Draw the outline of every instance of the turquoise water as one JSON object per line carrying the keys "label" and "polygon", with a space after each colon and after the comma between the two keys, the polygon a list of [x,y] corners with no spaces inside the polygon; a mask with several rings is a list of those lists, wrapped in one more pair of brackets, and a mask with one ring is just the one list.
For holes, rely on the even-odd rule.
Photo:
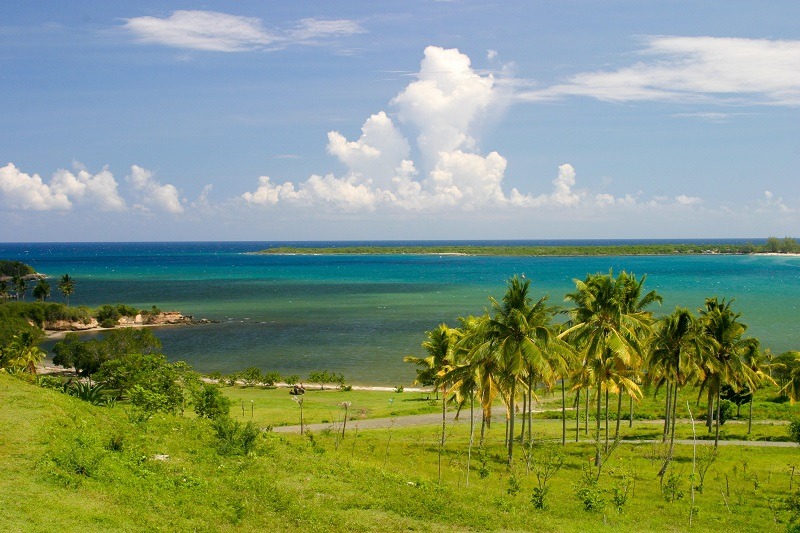
{"label": "turquoise water", "polygon": [[95,306],[102,303],[122,302],[142,308],[158,307],[219,321],[215,324],[156,329],[164,351],[172,360],[185,360],[201,371],[233,371],[253,365],[303,377],[310,371],[327,369],[345,374],[349,383],[391,385],[411,383],[415,374],[412,366],[402,362],[404,354],[419,354],[425,332],[443,321],[454,325],[457,316],[481,313],[491,295],[501,298],[507,277],[523,273],[531,279],[534,296],[550,295],[551,303],[562,304],[563,295],[573,289],[573,278],[583,278],[587,273],[626,270],[648,275],[646,289],[657,289],[664,297],[664,306],[655,312],[669,312],[678,304],[697,310],[707,296],[736,297],[735,308],[750,327],[749,332],[775,353],[800,348],[800,334],[797,330],[800,301],[800,258],[761,256],[622,257],[538,258],[439,256],[271,256],[246,254],[271,246],[288,243],[162,243],[0,244],[0,258],[21,260],[54,277],[68,272],[78,283],[71,304]]}

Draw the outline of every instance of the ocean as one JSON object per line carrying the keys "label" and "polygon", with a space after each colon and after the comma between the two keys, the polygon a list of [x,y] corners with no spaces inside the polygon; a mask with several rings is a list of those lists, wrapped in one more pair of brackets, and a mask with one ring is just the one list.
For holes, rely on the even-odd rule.
{"label": "ocean", "polygon": [[[589,273],[625,270],[647,276],[646,290],[656,289],[664,298],[663,306],[652,308],[656,314],[671,312],[678,305],[697,311],[706,297],[735,298],[733,306],[754,337],[775,354],[800,347],[800,257],[734,255],[585,257],[481,257],[445,255],[387,256],[256,255],[249,253],[277,246],[371,245],[375,242],[184,242],[172,243],[0,243],[0,258],[23,261],[55,279],[68,272],[77,282],[71,305],[96,306],[105,303],[125,303],[145,310],[153,306],[219,322],[203,325],[154,328],[170,360],[185,360],[201,372],[230,372],[252,366],[305,378],[310,371],[327,370],[343,373],[348,383],[368,385],[409,385],[415,376],[414,367],[402,361],[405,354],[421,355],[425,332],[444,322],[456,326],[456,317],[482,313],[490,305],[488,297],[502,298],[506,280],[517,273],[530,279],[534,299],[548,294],[551,304],[563,305],[563,296],[574,289],[573,280]],[[458,244],[585,244],[662,242],[660,241],[510,241],[386,242],[393,245]],[[53,300],[60,299],[53,280]],[[702,242],[739,242],[734,239]]]}

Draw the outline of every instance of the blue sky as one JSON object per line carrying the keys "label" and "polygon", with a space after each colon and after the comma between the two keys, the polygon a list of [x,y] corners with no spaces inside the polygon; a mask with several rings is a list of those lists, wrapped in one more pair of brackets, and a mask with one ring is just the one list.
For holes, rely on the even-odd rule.
{"label": "blue sky", "polygon": [[0,117],[0,241],[470,239],[753,237],[797,235],[800,204],[800,8],[799,2],[675,1],[560,1],[491,2],[469,0],[388,2],[20,2],[0,8]]}

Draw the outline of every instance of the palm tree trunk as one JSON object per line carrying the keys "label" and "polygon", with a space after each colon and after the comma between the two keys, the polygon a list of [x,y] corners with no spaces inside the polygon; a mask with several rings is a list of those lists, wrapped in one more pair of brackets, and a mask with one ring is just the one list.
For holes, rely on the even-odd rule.
{"label": "palm tree trunk", "polygon": [[589,422],[589,411],[590,393],[589,395],[590,388],[587,388],[585,401],[584,424],[584,431],[586,436],[590,435],[589,434],[589,428],[588,430]]}
{"label": "palm tree trunk", "polygon": [[668,382],[666,386],[665,412],[664,425],[663,431],[662,442],[666,442],[667,437],[669,434],[669,429],[671,421],[670,411],[671,407],[671,382]]}
{"label": "palm tree trunk", "polygon": [[566,404],[565,385],[565,381],[562,377],[561,383],[562,401],[562,446],[565,446],[566,440]]}
{"label": "palm tree trunk", "polygon": [[604,414],[605,420],[605,453],[608,453],[609,445],[609,413],[608,409],[609,405],[609,392],[606,388],[605,395],[605,410]]}
{"label": "palm tree trunk", "polygon": [[752,433],[751,432],[752,424],[752,410],[753,400],[751,396],[751,399],[749,403],[749,408],[748,429],[748,434]]}
{"label": "palm tree trunk", "polygon": [[515,417],[514,402],[515,398],[516,384],[516,380],[513,380],[512,382],[510,394],[510,407],[511,405],[510,414],[511,415],[510,422],[510,429],[509,433],[511,437],[508,442],[508,463],[510,467],[513,460],[513,440]]}
{"label": "palm tree trunk", "polygon": [[597,398],[596,417],[596,455],[595,464],[598,468],[598,476],[602,465],[601,448],[600,434],[601,430],[601,414],[602,396],[600,392],[600,388],[598,385],[598,389],[596,394]]}
{"label": "palm tree trunk", "polygon": [[708,429],[708,433],[711,433],[713,417],[714,402],[713,397],[713,392],[711,387],[709,385],[708,394],[707,417],[706,425]]}
{"label": "palm tree trunk", "polygon": [[716,412],[715,437],[715,450],[718,446],[719,434],[721,404],[720,399],[720,387],[718,387],[716,397]]}
{"label": "palm tree trunk", "polygon": [[579,414],[580,406],[580,389],[577,389],[576,394],[575,402],[576,418],[576,434],[575,441],[577,442],[579,441],[580,423],[580,412]]}
{"label": "palm tree trunk", "polygon": [[629,428],[632,428],[633,426],[634,407],[633,406],[633,396],[629,396]]}
{"label": "palm tree trunk", "polygon": [[621,412],[622,397],[622,393],[624,389],[620,386],[618,394],[618,400],[616,420],[615,437],[614,439],[615,441],[619,439],[620,428]]}
{"label": "palm tree trunk", "polygon": [[474,386],[472,386],[470,394],[470,434],[468,450],[467,475],[466,473],[466,486],[469,486],[469,478],[471,462],[471,451],[473,446],[474,438]]}
{"label": "palm tree trunk", "polygon": [[531,372],[529,377],[528,388],[528,442],[531,443],[533,442],[532,437],[532,409],[533,401],[534,379],[533,372]]}
{"label": "palm tree trunk", "polygon": [[443,390],[442,399],[442,428],[440,444],[439,450],[438,465],[438,478],[439,484],[441,484],[442,476],[442,457],[445,440],[446,420],[446,400],[447,394]]}

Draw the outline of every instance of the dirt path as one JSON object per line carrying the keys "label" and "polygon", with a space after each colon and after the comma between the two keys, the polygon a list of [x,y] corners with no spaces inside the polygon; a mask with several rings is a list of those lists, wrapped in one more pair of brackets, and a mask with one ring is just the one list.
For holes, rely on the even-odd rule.
{"label": "dirt path", "polygon": [[[384,418],[379,418],[348,421],[348,429],[353,430],[357,427],[362,430],[367,429],[386,429],[441,424],[441,413],[429,413],[431,414],[412,415]],[[719,440],[719,446],[742,446],[796,448],[800,447],[796,442],[764,441]],[[318,432],[328,429],[333,430],[338,428],[339,424],[327,423],[317,423],[303,426],[304,430]],[[455,420],[455,411],[447,413],[447,424],[458,423],[469,424],[469,412],[461,413],[458,421]],[[660,444],[661,440],[645,439],[624,439],[620,442],[628,444]],[[274,427],[273,431],[279,433],[300,433],[300,425]],[[692,445],[693,441],[689,439],[681,439],[674,442],[681,445]],[[492,420],[496,422],[504,419],[505,415],[501,413],[493,415]],[[696,441],[698,445],[706,445],[713,441],[705,439]],[[474,415],[476,424],[480,424],[480,411]],[[538,410],[534,409],[533,413],[551,410],[547,409]],[[588,439],[580,442],[587,442],[592,440]]]}

